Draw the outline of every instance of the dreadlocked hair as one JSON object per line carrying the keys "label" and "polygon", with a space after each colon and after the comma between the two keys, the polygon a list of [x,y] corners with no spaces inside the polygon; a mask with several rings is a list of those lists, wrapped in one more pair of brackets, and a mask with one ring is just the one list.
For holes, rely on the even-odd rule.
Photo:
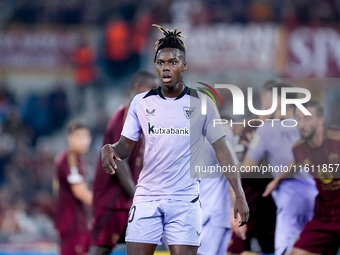
{"label": "dreadlocked hair", "polygon": [[154,58],[154,62],[156,62],[156,58],[158,51],[164,48],[176,48],[183,52],[185,56],[185,49],[186,47],[184,43],[180,38],[187,38],[181,34],[184,30],[178,31],[177,33],[177,26],[173,32],[173,30],[165,29],[159,25],[153,24],[154,25],[151,25],[156,27],[163,33],[165,37],[159,39],[155,42],[156,46],[155,50],[156,50],[155,56]]}

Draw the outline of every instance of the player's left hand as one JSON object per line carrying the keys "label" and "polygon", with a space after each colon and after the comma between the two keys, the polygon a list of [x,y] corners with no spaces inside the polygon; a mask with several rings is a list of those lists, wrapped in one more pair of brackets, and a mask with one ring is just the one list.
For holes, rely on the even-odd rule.
{"label": "player's left hand", "polygon": [[249,218],[249,209],[248,205],[244,196],[238,196],[240,197],[236,197],[234,207],[234,220],[237,221],[237,214],[239,214],[240,215],[239,226],[240,227],[244,225],[248,222]]}
{"label": "player's left hand", "polygon": [[267,197],[268,196],[278,187],[279,183],[279,179],[273,179],[272,181],[268,183],[264,192],[262,195],[263,197]]}

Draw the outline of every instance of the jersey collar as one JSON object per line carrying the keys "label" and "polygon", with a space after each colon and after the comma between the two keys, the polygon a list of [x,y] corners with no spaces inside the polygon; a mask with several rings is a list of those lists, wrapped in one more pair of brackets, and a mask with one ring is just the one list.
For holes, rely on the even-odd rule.
{"label": "jersey collar", "polygon": [[[177,100],[181,98],[185,95],[187,94],[190,95],[189,91],[190,92],[189,86],[188,88],[185,84],[184,87],[184,88],[180,95],[175,98],[175,100]],[[158,94],[161,98],[166,100],[166,99],[162,93],[161,90],[161,85],[157,90]]]}

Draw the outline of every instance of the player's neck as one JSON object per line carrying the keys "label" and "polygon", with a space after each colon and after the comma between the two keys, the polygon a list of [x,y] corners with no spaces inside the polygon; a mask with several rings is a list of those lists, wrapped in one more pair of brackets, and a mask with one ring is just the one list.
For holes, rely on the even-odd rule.
{"label": "player's neck", "polygon": [[76,156],[74,157],[79,157],[81,154],[77,151],[71,147],[69,147],[69,152],[67,152],[71,155]]}
{"label": "player's neck", "polygon": [[312,138],[307,141],[308,145],[313,148],[317,148],[321,146],[324,140],[324,127],[321,127],[317,129],[315,134]]}
{"label": "player's neck", "polygon": [[161,91],[165,98],[166,97],[172,98],[177,97],[181,94],[184,89],[184,85],[183,81],[179,81],[178,83],[171,87],[167,87],[163,86],[161,87]]}

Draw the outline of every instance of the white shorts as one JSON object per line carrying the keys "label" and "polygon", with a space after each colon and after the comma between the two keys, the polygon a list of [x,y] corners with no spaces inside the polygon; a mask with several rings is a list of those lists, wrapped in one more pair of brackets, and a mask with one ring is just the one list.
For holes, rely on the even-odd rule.
{"label": "white shorts", "polygon": [[186,245],[199,246],[201,241],[201,224],[202,219],[200,201],[192,202],[167,199],[165,199],[146,202],[141,202],[133,204],[130,210],[125,242],[133,242],[159,244],[163,243],[162,237],[163,232],[168,245]]}
{"label": "white shorts", "polygon": [[275,254],[280,255],[285,254],[283,253],[289,254],[292,248],[304,226],[313,216],[312,213],[304,215],[292,215],[286,214],[282,211],[277,213],[275,231]]}
{"label": "white shorts", "polygon": [[212,224],[208,224],[211,222],[207,222],[202,228],[202,236],[201,245],[198,249],[198,254],[201,255],[225,255],[231,238],[232,232],[230,229],[231,228],[217,227]]}

